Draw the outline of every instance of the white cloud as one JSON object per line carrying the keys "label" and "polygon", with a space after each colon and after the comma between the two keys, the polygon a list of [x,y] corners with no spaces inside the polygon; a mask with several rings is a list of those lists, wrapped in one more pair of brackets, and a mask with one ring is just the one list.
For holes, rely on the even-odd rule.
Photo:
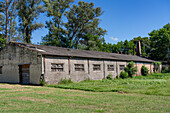
{"label": "white cloud", "polygon": [[110,37],[109,38],[114,41],[118,41],[119,39],[118,38]]}

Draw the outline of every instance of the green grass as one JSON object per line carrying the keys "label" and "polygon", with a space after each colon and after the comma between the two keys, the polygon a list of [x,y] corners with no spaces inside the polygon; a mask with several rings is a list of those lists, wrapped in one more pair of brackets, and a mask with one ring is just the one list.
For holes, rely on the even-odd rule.
{"label": "green grass", "polygon": [[[122,113],[126,112],[133,113],[139,112],[140,113],[166,113],[170,112],[170,101],[168,81],[169,81],[170,74],[160,74],[158,75],[151,75],[147,77],[136,77],[131,79],[121,80],[123,79],[113,80],[89,81],[85,81],[78,83],[64,84],[58,85],[54,85],[50,87],[32,86],[13,85],[7,84],[0,84],[0,113],[21,113],[25,112],[36,113],[93,113],[101,112],[108,113]],[[65,88],[74,87],[79,90],[56,88],[52,87],[63,87]],[[116,91],[123,91],[128,93],[118,92]],[[80,91],[82,90],[90,90],[88,91]]]}
{"label": "green grass", "polygon": [[168,73],[164,74],[160,73],[161,74],[154,74],[146,76],[139,76],[131,78],[125,79],[104,80],[90,81],[83,81],[78,83],[62,84],[52,85],[48,85],[48,87],[62,88],[67,89],[72,89],[88,91],[97,92],[117,92],[122,91],[126,93],[134,93],[151,95],[155,95],[170,96],[170,74]]}

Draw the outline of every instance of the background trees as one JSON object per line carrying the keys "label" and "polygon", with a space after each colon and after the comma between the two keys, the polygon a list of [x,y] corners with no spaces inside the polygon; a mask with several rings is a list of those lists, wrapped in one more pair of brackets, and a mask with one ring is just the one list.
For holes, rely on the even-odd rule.
{"label": "background trees", "polygon": [[136,42],[139,41],[141,42],[141,48],[142,56],[145,57],[156,60],[161,60],[170,62],[169,58],[170,56],[170,25],[169,23],[157,30],[153,30],[153,31],[149,33],[149,37],[136,37],[131,40],[120,41],[116,44],[106,43],[104,37],[107,31],[100,27],[99,28],[100,21],[100,17],[103,13],[100,7],[95,7],[94,3],[90,3],[82,1],[79,1],[78,4],[74,4],[74,0],[2,0],[0,3],[0,48],[4,47],[4,45],[10,41],[18,41],[22,42],[31,43],[32,32],[44,26],[43,24],[37,21],[41,13],[45,13],[47,15],[48,19],[45,26],[48,29],[48,34],[42,38],[41,44],[45,45],[49,45],[76,49],[93,50],[97,51],[110,52],[122,54],[137,54],[133,51],[136,49]]}
{"label": "background trees", "polygon": [[150,34],[149,32],[150,37],[150,41],[151,41],[150,45],[151,47],[150,54],[150,58],[157,60],[165,60],[169,61],[169,56],[170,58],[169,54],[170,48],[170,23],[167,24],[162,28],[158,30],[153,30]]}
{"label": "background trees", "polygon": [[70,47],[72,46],[68,44],[72,42],[71,40],[69,41],[67,36],[68,32],[65,28],[66,21],[65,23],[64,18],[65,17],[64,15],[66,11],[66,10],[70,8],[70,4],[74,2],[73,0],[43,0],[45,8],[47,14],[47,17],[51,18],[49,19],[51,20],[46,21],[46,28],[48,28],[48,34],[44,37],[42,39],[42,44],[44,45],[48,45],[64,47]]}
{"label": "background trees", "polygon": [[[98,26],[100,22],[98,21],[101,19],[97,18],[104,12],[102,12],[100,7],[95,8],[93,3],[88,3],[83,1],[79,1],[77,5],[73,4],[71,7],[71,3],[73,3],[73,0],[55,0],[51,1],[43,0],[44,1],[47,13],[47,16],[51,17],[51,20],[46,22],[46,27],[48,28],[49,32],[42,40],[44,45],[53,45],[57,46],[73,48],[77,49],[79,47],[83,49],[87,49],[86,45],[87,46],[91,46],[90,45],[95,47],[94,37],[102,40],[105,34],[106,30],[104,30],[100,27]],[[90,39],[89,36],[93,36]],[[82,45],[83,47],[80,46]]]}
{"label": "background trees", "polygon": [[73,5],[73,7],[68,11],[66,11],[66,15],[68,22],[64,25],[66,25],[67,34],[67,38],[68,36],[70,41],[71,39],[73,42],[73,47],[77,49],[80,42],[80,40],[84,40],[87,34],[91,34],[96,35],[100,38],[102,38],[105,34],[106,30],[103,30],[100,26],[99,28],[100,19],[98,17],[102,15],[103,12],[100,7],[96,7],[95,9],[93,2],[89,3],[83,1],[79,1],[78,5]]}
{"label": "background trees", "polygon": [[17,31],[15,30],[17,26],[17,24],[16,20],[17,14],[16,10],[17,0],[3,0],[5,1],[1,1],[0,4],[0,32],[1,36],[5,42],[12,41],[16,41],[18,40]]}
{"label": "background trees", "polygon": [[43,24],[40,23],[35,20],[37,20],[39,15],[43,12],[43,6],[41,4],[41,0],[18,0],[17,9],[18,11],[19,23],[20,21],[19,26],[19,30],[22,34],[23,42],[30,43],[31,43],[31,36],[33,31],[35,30],[43,27]]}

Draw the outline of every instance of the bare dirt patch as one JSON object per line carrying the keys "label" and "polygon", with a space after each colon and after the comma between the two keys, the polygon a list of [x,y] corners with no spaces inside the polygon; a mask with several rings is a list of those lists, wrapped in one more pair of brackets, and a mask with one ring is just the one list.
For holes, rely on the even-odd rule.
{"label": "bare dirt patch", "polygon": [[36,93],[41,94],[49,94],[51,92],[47,91],[36,91]]}
{"label": "bare dirt patch", "polygon": [[14,88],[18,87],[18,85],[14,85],[6,84],[0,84],[0,88]]}
{"label": "bare dirt patch", "polygon": [[40,99],[29,97],[12,97],[15,99],[26,100],[35,101],[33,102],[38,102],[51,103],[53,101],[46,99]]}

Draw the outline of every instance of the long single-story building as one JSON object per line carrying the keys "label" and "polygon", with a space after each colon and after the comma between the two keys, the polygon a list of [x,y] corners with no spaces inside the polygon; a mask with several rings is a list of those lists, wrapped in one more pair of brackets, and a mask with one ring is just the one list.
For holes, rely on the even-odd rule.
{"label": "long single-story building", "polygon": [[153,69],[154,67],[153,62],[155,61],[148,59],[144,58],[134,55],[127,55],[112,53],[94,51],[80,50],[50,46],[36,45],[32,44],[28,44],[16,42],[11,42],[0,51],[0,82],[16,83],[27,84],[40,84],[40,80],[44,80],[48,84],[54,84],[58,83],[62,79],[70,79],[75,82],[77,82],[88,79],[95,80],[100,80],[107,77],[107,75],[112,74],[113,78],[120,74],[120,73],[130,61],[134,61],[135,65],[136,65],[138,70],[137,75],[141,75],[141,68],[143,64],[149,69],[149,73],[153,73]]}

